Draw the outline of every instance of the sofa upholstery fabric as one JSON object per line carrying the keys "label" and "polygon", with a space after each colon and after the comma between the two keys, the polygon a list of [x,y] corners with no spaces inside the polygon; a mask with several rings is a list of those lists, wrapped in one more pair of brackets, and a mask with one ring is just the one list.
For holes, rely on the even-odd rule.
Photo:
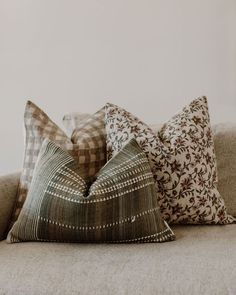
{"label": "sofa upholstery fabric", "polygon": [[215,125],[213,129],[214,133],[214,141],[217,159],[218,177],[218,188],[225,201],[228,213],[236,217],[236,123],[221,123]]}
{"label": "sofa upholstery fabric", "polygon": [[0,259],[1,263],[0,274],[0,294],[9,295],[17,294],[32,295],[68,295],[75,294],[88,295],[92,294],[103,295],[147,294],[152,295],[160,294],[197,295],[201,294],[214,295],[230,295],[236,294],[236,286],[235,282],[236,272],[236,224],[223,226],[173,226],[177,238],[175,242],[160,244],[77,244],[37,243],[33,242],[9,245],[4,241],[0,242]]}
{"label": "sofa upholstery fabric", "polygon": [[13,210],[17,192],[19,181],[20,173],[13,173],[15,174],[11,174],[4,176],[0,177],[0,240],[5,239],[9,227],[10,219]]}

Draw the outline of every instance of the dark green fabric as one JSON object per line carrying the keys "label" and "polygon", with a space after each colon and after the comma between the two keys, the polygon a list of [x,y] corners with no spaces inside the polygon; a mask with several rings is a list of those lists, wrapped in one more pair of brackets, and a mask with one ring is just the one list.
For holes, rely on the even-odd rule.
{"label": "dark green fabric", "polygon": [[89,242],[162,242],[174,239],[174,234],[161,217],[157,200],[154,182],[148,160],[134,139],[133,139],[113,158],[101,169],[92,185],[84,181],[80,175],[80,169],[76,161],[66,152],[49,140],[45,140],[40,152],[26,201],[17,221],[9,233],[8,242],[31,241]]}

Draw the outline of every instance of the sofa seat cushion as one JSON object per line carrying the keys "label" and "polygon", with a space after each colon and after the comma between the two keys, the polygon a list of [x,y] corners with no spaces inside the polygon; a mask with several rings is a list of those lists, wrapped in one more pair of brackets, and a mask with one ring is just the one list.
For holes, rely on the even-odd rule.
{"label": "sofa seat cushion", "polygon": [[236,294],[236,286],[235,282],[236,272],[236,225],[216,226],[173,226],[177,238],[175,242],[161,244],[120,244],[116,245],[104,244],[68,244],[46,243],[28,243],[7,245],[5,241],[0,242],[0,259],[1,263],[0,274],[0,294],[64,294],[152,294],[222,294]]}

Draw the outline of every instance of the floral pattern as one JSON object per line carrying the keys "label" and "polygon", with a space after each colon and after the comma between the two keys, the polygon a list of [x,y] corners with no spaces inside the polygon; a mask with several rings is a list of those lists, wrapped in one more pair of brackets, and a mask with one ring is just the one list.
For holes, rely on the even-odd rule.
{"label": "floral pattern", "polygon": [[105,117],[107,137],[107,151],[108,159],[115,155],[130,139],[134,137],[146,154],[149,160],[157,187],[157,195],[161,211],[166,221],[171,223],[204,224],[225,224],[234,222],[234,218],[227,213],[223,198],[220,195],[217,189],[217,176],[216,161],[212,134],[206,97],[201,97],[194,100],[179,113],[166,123],[165,123],[157,134],[148,126],[130,113],[120,107],[110,104],[106,104],[106,117]]}

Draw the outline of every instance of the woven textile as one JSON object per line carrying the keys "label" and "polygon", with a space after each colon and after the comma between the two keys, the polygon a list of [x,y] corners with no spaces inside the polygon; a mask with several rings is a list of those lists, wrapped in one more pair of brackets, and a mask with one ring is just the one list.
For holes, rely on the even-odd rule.
{"label": "woven textile", "polygon": [[[64,116],[62,120],[63,124],[68,135],[71,136],[73,132],[80,124],[91,116],[91,114],[77,112],[73,112],[65,115]],[[105,126],[104,127],[105,129]]]}
{"label": "woven textile", "polygon": [[19,180],[19,173],[16,173],[7,175],[3,176],[0,176],[0,240],[5,239],[8,231],[9,229],[9,224],[12,211],[14,207],[14,203],[16,198],[17,191]]}
{"label": "woven textile", "polygon": [[[104,161],[106,157],[106,146],[105,113],[105,108],[99,109],[99,111],[92,115],[88,115],[84,117],[85,118],[78,123],[72,134],[71,139],[74,143],[78,143],[83,142],[83,148],[89,151],[89,156],[86,162],[91,161],[95,163],[98,162],[99,170],[101,167],[100,160]],[[90,174],[93,175],[95,171],[90,171]],[[98,168],[95,169],[98,171]]]}
{"label": "woven textile", "polygon": [[158,192],[157,196],[162,214],[166,221],[173,223],[206,224],[225,224],[234,222],[233,217],[227,214],[226,208],[224,202],[217,189],[217,176],[216,161],[212,134],[206,97],[200,97],[187,106],[164,125],[157,135],[151,128],[130,113],[119,107],[111,104],[107,104],[106,111],[107,149],[108,157],[114,156],[130,139],[134,137],[145,152],[150,161]]}
{"label": "woven textile", "polygon": [[[79,133],[79,137],[70,139],[42,110],[30,101],[27,101],[24,118],[26,139],[25,137],[25,154],[23,167],[19,187],[18,195],[12,217],[12,222],[16,221],[17,218],[24,203],[32,178],[35,165],[42,143],[45,138],[52,140],[61,147],[66,150],[77,160],[80,165],[82,174],[84,178],[90,178],[92,179],[105,163],[105,148],[102,150],[100,141],[98,139],[96,130],[97,126],[97,122],[100,112],[90,116],[89,120],[85,122],[81,125],[81,131],[78,127],[75,134]],[[100,125],[98,121],[98,130]]]}
{"label": "woven textile", "polygon": [[214,134],[214,141],[216,153],[217,160],[218,174],[218,186],[219,190],[223,197],[225,201],[226,206],[229,213],[236,217],[236,123],[222,123],[214,126],[213,130]]}
{"label": "woven textile", "polygon": [[154,181],[148,160],[135,140],[131,140],[123,149],[100,170],[96,180],[91,186],[81,177],[79,164],[66,152],[52,142],[45,140],[42,146],[35,169],[28,195],[18,219],[9,233],[8,242],[32,241],[92,242],[161,242],[173,240],[175,236],[167,224],[162,220],[157,202]]}

